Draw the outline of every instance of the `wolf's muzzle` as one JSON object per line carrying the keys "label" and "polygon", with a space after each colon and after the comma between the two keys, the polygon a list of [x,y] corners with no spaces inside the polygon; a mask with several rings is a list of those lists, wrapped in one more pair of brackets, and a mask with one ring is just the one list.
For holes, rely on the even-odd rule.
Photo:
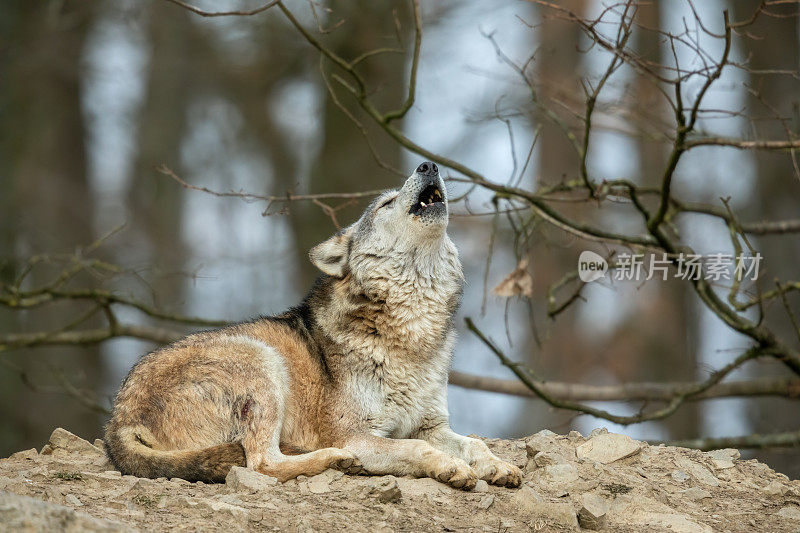
{"label": "wolf's muzzle", "polygon": [[435,178],[438,174],[438,168],[436,164],[432,162],[425,161],[416,169],[416,173],[421,176],[430,177]]}

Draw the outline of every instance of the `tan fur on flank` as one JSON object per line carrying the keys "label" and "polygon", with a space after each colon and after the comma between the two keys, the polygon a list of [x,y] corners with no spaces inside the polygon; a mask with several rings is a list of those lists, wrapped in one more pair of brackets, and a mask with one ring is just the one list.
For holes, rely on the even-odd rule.
{"label": "tan fur on flank", "polygon": [[452,320],[460,298],[463,274],[456,250],[446,233],[448,210],[444,185],[433,163],[424,163],[399,190],[384,193],[371,204],[359,221],[310,251],[311,260],[324,272],[301,305],[283,314],[189,336],[140,359],[121,386],[106,433],[108,456],[123,473],[147,477],[179,477],[189,480],[222,481],[232,465],[244,465],[284,481],[302,474],[313,475],[331,467],[354,473],[427,476],[470,491],[479,478],[503,486],[518,486],[522,477],[518,468],[495,457],[483,442],[456,434],[449,428],[446,398],[447,375],[455,339]]}

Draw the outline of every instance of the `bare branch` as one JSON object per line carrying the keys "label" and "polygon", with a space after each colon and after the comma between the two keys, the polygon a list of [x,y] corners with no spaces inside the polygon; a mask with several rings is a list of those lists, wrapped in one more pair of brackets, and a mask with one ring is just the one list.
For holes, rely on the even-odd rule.
{"label": "bare branch", "polygon": [[215,12],[210,12],[202,10],[189,4],[185,3],[180,0],[165,0],[179,6],[201,16],[206,17],[244,16],[251,16],[266,11],[279,3],[279,0],[274,0],[254,9],[250,10]]}

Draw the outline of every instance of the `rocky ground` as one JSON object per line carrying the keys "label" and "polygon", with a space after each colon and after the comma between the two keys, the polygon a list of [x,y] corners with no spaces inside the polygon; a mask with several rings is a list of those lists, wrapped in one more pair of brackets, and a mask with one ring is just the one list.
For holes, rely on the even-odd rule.
{"label": "rocky ground", "polygon": [[755,460],[740,460],[736,449],[707,453],[681,448],[653,446],[599,429],[586,438],[575,432],[563,437],[546,430],[521,440],[487,440],[487,444],[502,457],[525,469],[524,487],[514,490],[479,484],[474,492],[457,491],[430,479],[348,476],[330,470],[317,476],[278,483],[275,479],[241,468],[233,468],[224,486],[165,479],[152,480],[120,475],[106,460],[100,440],[90,443],[62,429],[56,429],[44,449],[22,451],[0,461],[0,530],[43,531],[281,530],[298,531],[566,531],[584,529],[627,532],[800,531],[800,481],[792,481]]}

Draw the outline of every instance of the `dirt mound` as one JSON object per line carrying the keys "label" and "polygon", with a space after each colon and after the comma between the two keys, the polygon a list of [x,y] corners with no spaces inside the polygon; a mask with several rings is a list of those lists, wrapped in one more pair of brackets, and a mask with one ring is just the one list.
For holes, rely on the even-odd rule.
{"label": "dirt mound", "polygon": [[274,479],[236,466],[223,486],[174,480],[151,480],[122,475],[113,470],[102,449],[102,441],[89,442],[58,428],[39,454],[34,448],[0,460],[0,529],[36,531],[115,531],[200,530],[387,531],[451,531],[460,530],[511,531],[556,531],[586,529],[631,532],[800,531],[800,481],[792,481],[755,460],[740,460],[736,449],[706,453],[682,448],[653,446],[599,429],[586,438],[575,432],[563,437],[545,430],[522,440],[486,440],[494,452],[524,468],[526,482],[518,491],[479,484],[474,492],[457,491],[430,479],[359,476],[347,476],[331,470],[317,476],[279,483]]}

